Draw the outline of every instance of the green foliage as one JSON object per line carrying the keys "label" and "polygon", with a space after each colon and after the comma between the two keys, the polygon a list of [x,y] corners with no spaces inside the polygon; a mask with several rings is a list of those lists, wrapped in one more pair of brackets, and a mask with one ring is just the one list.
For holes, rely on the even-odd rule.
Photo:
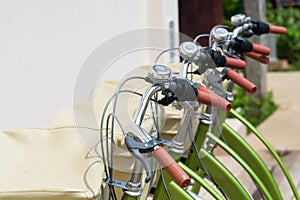
{"label": "green foliage", "polygon": [[222,2],[223,10],[224,24],[231,25],[230,19],[232,15],[243,13],[243,5],[242,0],[223,0]]}
{"label": "green foliage", "polygon": [[275,9],[272,8],[270,4],[267,4],[267,19],[269,23],[286,27],[288,31],[286,35],[281,35],[277,36],[277,49],[278,57],[281,58],[287,59],[290,63],[300,62],[300,41],[299,43],[300,37],[300,22],[299,24],[300,18],[300,9],[298,8],[282,8],[282,7]]}
{"label": "green foliage", "polygon": [[294,62],[292,67],[291,67],[290,71],[300,71],[300,60],[299,60],[295,62]]}
{"label": "green foliage", "polygon": [[274,112],[278,107],[278,105],[274,102],[273,98],[273,94],[270,90],[267,94],[265,98],[261,99],[258,98],[253,95],[248,94],[241,88],[237,86],[236,85],[236,89],[234,93],[235,98],[233,102],[232,101],[233,106],[233,110],[234,109],[240,114],[248,120],[256,127],[260,124]]}

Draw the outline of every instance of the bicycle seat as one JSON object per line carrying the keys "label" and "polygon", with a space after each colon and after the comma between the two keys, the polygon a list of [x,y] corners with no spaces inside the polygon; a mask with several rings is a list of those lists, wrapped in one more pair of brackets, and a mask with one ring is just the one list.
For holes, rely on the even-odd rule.
{"label": "bicycle seat", "polygon": [[[105,196],[105,191],[102,187],[101,182],[103,175],[103,163],[97,161],[96,159],[87,157],[89,152],[82,146],[77,134],[78,128],[71,127],[67,128],[59,128],[53,129],[41,128],[19,129],[2,132],[0,135],[0,174],[1,178],[0,183],[0,199],[41,199],[45,198],[50,199],[58,199],[62,200],[69,199],[96,199],[100,195]],[[81,128],[88,134],[93,134],[94,130]]]}

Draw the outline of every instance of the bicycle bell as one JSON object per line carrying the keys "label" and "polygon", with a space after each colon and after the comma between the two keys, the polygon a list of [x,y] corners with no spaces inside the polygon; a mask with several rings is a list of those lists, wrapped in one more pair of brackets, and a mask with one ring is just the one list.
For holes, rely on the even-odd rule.
{"label": "bicycle bell", "polygon": [[214,38],[219,41],[223,41],[227,39],[229,34],[228,30],[226,28],[222,27],[215,27],[214,29],[213,27],[212,33]]}
{"label": "bicycle bell", "polygon": [[171,70],[167,66],[161,65],[153,65],[151,69],[149,73],[148,72],[148,77],[154,82],[164,82],[171,79],[173,77],[172,74]]}
{"label": "bicycle bell", "polygon": [[235,26],[239,26],[245,23],[250,21],[251,19],[252,18],[245,16],[247,15],[241,14],[237,14],[231,17],[231,23]]}
{"label": "bicycle bell", "polygon": [[190,59],[195,57],[197,55],[198,49],[197,45],[195,43],[191,42],[184,42],[180,45],[179,50],[179,51],[182,57],[188,60],[190,60]]}

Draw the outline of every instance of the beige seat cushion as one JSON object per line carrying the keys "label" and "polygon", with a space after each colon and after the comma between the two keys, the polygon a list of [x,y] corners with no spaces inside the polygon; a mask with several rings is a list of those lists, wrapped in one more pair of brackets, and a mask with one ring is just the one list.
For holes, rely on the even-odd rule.
{"label": "beige seat cushion", "polygon": [[[99,196],[101,188],[101,182],[103,175],[103,164],[96,159],[88,156],[89,152],[82,146],[77,134],[78,129],[80,129],[88,134],[94,134],[96,130],[70,127],[68,128],[46,129],[22,129],[7,131],[0,134],[0,158],[1,162],[0,166],[0,199],[63,199],[94,199]],[[106,193],[102,191],[102,196]]]}

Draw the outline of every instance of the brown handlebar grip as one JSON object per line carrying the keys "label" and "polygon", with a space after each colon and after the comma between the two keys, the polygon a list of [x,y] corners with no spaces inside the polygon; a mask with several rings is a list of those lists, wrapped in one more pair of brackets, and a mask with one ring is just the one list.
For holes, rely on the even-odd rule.
{"label": "brown handlebar grip", "polygon": [[252,50],[253,52],[265,55],[269,55],[271,51],[270,48],[262,45],[256,44],[253,43],[253,47]]}
{"label": "brown handlebar grip", "polygon": [[257,90],[257,86],[239,74],[233,70],[230,70],[230,69],[226,72],[225,77],[228,79],[232,81],[244,89],[248,92],[252,94],[254,94]]}
{"label": "brown handlebar grip", "polygon": [[214,106],[218,108],[223,111],[228,112],[229,112],[232,107],[232,104],[225,99],[220,96],[217,94],[213,92],[202,86],[200,86],[196,89],[198,90],[198,94],[197,98],[198,102],[205,104],[205,105]]}
{"label": "brown handlebar grip", "polygon": [[269,25],[269,27],[270,33],[279,34],[286,34],[287,33],[287,29],[284,27],[283,26]]}
{"label": "brown handlebar grip", "polygon": [[191,181],[190,177],[189,177],[177,163],[169,154],[163,147],[159,146],[152,152],[152,156],[157,160],[164,169],[172,178],[181,188],[185,187],[189,185]]}
{"label": "brown handlebar grip", "polygon": [[270,60],[268,56],[252,52],[246,52],[242,54],[253,59],[264,64],[268,64]]}
{"label": "brown handlebar grip", "polygon": [[202,86],[200,86],[196,89],[199,91],[205,92],[209,92],[207,93],[212,92],[210,90],[205,87],[201,85]]}
{"label": "brown handlebar grip", "polygon": [[226,58],[226,64],[224,64],[228,67],[236,69],[244,69],[246,66],[246,62],[242,60],[237,59],[228,57],[224,57]]}

